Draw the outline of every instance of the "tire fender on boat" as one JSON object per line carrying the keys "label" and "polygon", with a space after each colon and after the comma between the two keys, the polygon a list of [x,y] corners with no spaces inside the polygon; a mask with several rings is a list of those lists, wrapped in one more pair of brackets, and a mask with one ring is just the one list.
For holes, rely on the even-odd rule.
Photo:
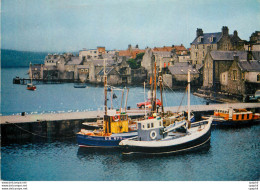
{"label": "tire fender on boat", "polygon": [[119,117],[116,115],[114,116],[113,117],[114,122],[115,121],[119,121]]}
{"label": "tire fender on boat", "polygon": [[156,130],[155,132],[154,130],[150,132],[150,138],[154,140],[155,138],[156,140],[157,135]]}

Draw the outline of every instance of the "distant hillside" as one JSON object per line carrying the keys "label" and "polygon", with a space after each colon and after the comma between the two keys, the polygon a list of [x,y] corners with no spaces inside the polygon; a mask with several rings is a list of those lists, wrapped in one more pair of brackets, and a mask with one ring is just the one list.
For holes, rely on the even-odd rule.
{"label": "distant hillside", "polygon": [[1,52],[1,67],[28,67],[31,61],[32,64],[43,64],[45,58],[48,53],[46,52],[32,52],[24,51],[8,50],[2,49]]}

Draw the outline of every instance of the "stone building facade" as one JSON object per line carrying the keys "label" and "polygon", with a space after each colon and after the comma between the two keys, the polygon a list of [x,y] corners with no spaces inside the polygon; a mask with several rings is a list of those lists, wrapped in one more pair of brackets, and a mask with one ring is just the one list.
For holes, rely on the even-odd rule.
{"label": "stone building facade", "polygon": [[227,81],[225,81],[225,76],[224,78],[222,73],[221,78],[221,91],[233,94],[246,96],[248,94],[254,94],[256,90],[260,89],[260,62],[257,60],[241,60],[240,61],[239,56],[235,55],[232,64],[229,69],[227,73]]}
{"label": "stone building facade", "polygon": [[229,34],[229,30],[227,26],[223,26],[222,28],[222,32],[212,33],[203,33],[202,29],[198,28],[196,32],[196,37],[192,43],[191,44],[191,60],[192,64],[204,64],[204,60],[207,53],[208,47],[212,50],[221,50],[225,51],[238,50],[244,50],[244,41],[239,38],[237,31],[236,31],[231,35]]}
{"label": "stone building facade", "polygon": [[227,80],[228,76],[228,71],[233,62],[234,58],[234,54],[235,55],[239,56],[239,59],[244,60],[248,59],[247,58],[247,52],[243,51],[208,51],[208,52],[205,58],[205,61],[203,69],[203,88],[210,89],[214,91],[219,91],[221,90],[220,85],[220,80],[221,76]]}

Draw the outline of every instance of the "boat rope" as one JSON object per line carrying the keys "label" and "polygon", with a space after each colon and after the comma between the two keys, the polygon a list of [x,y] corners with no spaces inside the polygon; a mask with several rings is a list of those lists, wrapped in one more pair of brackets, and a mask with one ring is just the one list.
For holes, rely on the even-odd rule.
{"label": "boat rope", "polygon": [[44,138],[49,139],[53,139],[57,140],[64,139],[70,139],[75,138],[75,135],[68,137],[57,138],[53,137],[49,137],[37,134],[32,132],[25,129],[24,129],[15,123],[11,123],[6,121],[7,124],[11,124],[15,126],[23,131],[24,131],[30,134]]}
{"label": "boat rope", "polygon": [[188,88],[188,85],[185,90],[185,92],[183,96],[182,95],[182,99],[179,106],[177,110],[177,114],[178,113],[182,104],[184,98],[187,92]]}

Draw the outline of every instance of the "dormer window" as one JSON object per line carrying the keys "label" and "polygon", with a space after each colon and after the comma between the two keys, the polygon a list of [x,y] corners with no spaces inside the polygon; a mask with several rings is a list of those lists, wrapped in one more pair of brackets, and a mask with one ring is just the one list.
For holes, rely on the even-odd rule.
{"label": "dormer window", "polygon": [[212,36],[210,38],[210,42],[214,42],[215,38],[216,37]]}
{"label": "dormer window", "polygon": [[197,40],[199,43],[202,42],[203,42],[203,37],[200,36]]}

